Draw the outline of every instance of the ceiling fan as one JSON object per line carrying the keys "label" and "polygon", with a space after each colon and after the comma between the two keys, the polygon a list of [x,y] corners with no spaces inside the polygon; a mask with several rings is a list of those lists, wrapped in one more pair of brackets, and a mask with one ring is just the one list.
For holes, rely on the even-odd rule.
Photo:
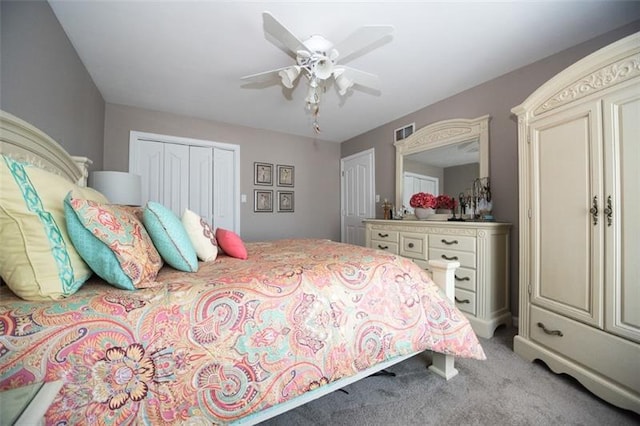
{"label": "ceiling fan", "polygon": [[376,89],[378,85],[378,77],[373,74],[342,65],[363,50],[391,33],[394,28],[388,25],[362,26],[340,43],[335,45],[324,37],[320,35],[313,35],[302,41],[294,35],[272,15],[268,12],[263,12],[263,25],[265,33],[279,42],[288,49],[289,53],[295,60],[296,64],[272,70],[242,77],[241,80],[256,81],[262,81],[270,76],[276,76],[280,78],[282,84],[290,90],[302,74],[308,81],[309,88],[305,100],[307,109],[314,115],[313,128],[316,133],[321,133],[318,121],[320,94],[334,81],[340,95],[344,96],[354,84]]}

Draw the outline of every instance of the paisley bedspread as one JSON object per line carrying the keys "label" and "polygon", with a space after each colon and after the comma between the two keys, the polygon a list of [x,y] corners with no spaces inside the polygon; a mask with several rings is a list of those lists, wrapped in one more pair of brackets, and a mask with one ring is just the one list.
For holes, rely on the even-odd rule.
{"label": "paisley bedspread", "polygon": [[247,244],[249,260],[240,260],[222,255],[215,262],[201,263],[198,273],[183,273],[165,266],[158,276],[161,287],[132,291],[115,289],[94,278],[70,298],[54,302],[26,302],[14,297],[5,286],[0,291],[0,391],[36,382],[62,380],[64,386],[45,416],[48,424],[224,424],[290,399],[322,385],[356,373],[384,360],[427,349],[463,357],[484,359],[484,353],[465,317],[447,301],[423,270],[410,261],[391,254],[325,240],[282,240]]}

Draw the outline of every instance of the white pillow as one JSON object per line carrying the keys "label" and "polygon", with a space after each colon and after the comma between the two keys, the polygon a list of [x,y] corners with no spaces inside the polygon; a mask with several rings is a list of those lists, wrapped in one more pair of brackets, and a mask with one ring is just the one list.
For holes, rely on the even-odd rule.
{"label": "white pillow", "polygon": [[216,259],[218,252],[217,242],[213,231],[206,221],[197,214],[186,208],[182,216],[182,223],[196,252],[198,258],[204,261],[212,261]]}

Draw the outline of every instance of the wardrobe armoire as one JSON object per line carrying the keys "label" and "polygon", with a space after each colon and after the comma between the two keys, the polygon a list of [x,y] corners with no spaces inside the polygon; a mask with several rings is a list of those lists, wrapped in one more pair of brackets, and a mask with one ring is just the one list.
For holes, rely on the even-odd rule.
{"label": "wardrobe armoire", "polygon": [[640,32],[618,41],[584,58],[549,80],[512,111],[518,117],[520,220],[519,332],[514,341],[514,351],[528,360],[541,359],[556,373],[566,373],[574,377],[595,394],[612,404],[640,413]]}

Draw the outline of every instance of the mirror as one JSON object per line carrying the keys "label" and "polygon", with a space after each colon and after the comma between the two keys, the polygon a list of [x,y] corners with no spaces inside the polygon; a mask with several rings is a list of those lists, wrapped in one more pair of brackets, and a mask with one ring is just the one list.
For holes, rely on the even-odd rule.
{"label": "mirror", "polygon": [[396,150],[396,208],[404,205],[411,211],[408,201],[415,192],[428,192],[435,195],[445,194],[458,198],[459,193],[472,188],[474,179],[481,177],[488,177],[489,169],[489,146],[488,125],[490,117],[486,115],[475,119],[452,119],[431,124],[420,129],[407,138],[394,143]]}

